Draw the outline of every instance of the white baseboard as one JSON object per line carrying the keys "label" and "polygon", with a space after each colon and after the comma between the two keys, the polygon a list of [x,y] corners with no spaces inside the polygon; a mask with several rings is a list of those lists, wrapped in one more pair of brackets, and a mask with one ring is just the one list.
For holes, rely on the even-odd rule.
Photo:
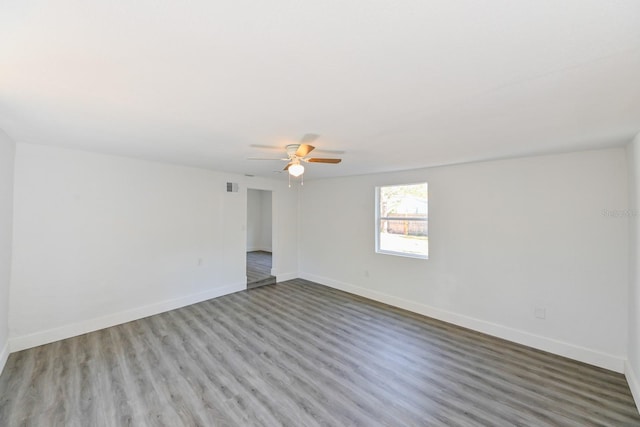
{"label": "white baseboard", "polygon": [[[276,282],[281,282],[295,279],[299,277],[299,274],[296,272],[291,272],[287,273],[277,273],[275,274],[276,278]],[[272,271],[272,275],[274,275],[273,273]]]}
{"label": "white baseboard", "polygon": [[4,345],[1,352],[0,353],[0,374],[2,373],[8,359],[10,353],[9,350],[9,341],[6,341]]}
{"label": "white baseboard", "polygon": [[247,289],[246,288],[246,280],[245,282],[216,288],[203,292],[175,299],[163,301],[145,306],[71,324],[56,328],[17,337],[10,338],[9,343],[10,352],[14,352],[76,336],[150,316],[182,307]]}
{"label": "white baseboard", "polygon": [[625,368],[624,372],[637,408],[640,408],[640,378],[636,375],[636,371],[632,367],[628,360],[625,363]]}
{"label": "white baseboard", "polygon": [[534,348],[621,373],[624,373],[624,358],[608,354],[557,340],[529,333],[524,331],[493,323],[408,300],[358,286],[307,273],[301,273],[300,277],[304,279],[371,299],[380,302],[443,321]]}

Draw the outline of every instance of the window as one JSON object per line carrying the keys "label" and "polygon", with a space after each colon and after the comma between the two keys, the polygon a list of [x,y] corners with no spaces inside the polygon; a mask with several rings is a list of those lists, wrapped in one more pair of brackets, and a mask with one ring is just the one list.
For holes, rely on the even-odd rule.
{"label": "window", "polygon": [[376,187],[376,252],[381,253],[428,259],[428,191],[427,182],[417,184]]}

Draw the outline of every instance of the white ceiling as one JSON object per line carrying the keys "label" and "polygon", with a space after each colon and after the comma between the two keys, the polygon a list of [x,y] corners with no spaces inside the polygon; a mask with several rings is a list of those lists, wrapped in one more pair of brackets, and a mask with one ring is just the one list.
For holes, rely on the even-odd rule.
{"label": "white ceiling", "polygon": [[0,125],[15,141],[62,146],[212,168],[216,170],[270,176],[285,163],[245,160],[250,156],[272,156],[280,153],[251,148],[252,143],[285,146],[309,132],[320,134],[316,147],[346,151],[342,165],[309,164],[305,179],[416,168],[426,166],[624,144],[640,131],[640,0],[325,0],[321,1],[171,0],[48,1],[4,0],[0,2]]}

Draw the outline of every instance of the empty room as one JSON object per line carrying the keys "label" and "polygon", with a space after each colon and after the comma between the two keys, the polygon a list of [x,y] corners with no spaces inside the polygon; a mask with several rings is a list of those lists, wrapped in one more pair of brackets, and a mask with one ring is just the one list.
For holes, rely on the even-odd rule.
{"label": "empty room", "polygon": [[8,0],[0,2],[0,426],[640,426],[640,1],[634,0],[265,1],[132,1]]}

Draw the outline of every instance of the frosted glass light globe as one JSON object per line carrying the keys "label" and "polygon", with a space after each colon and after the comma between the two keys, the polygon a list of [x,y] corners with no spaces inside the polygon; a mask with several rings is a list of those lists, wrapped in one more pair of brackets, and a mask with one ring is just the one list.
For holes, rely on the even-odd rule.
{"label": "frosted glass light globe", "polygon": [[303,166],[299,164],[295,164],[291,166],[290,166],[288,170],[290,175],[297,177],[303,174],[304,172],[304,166]]}

